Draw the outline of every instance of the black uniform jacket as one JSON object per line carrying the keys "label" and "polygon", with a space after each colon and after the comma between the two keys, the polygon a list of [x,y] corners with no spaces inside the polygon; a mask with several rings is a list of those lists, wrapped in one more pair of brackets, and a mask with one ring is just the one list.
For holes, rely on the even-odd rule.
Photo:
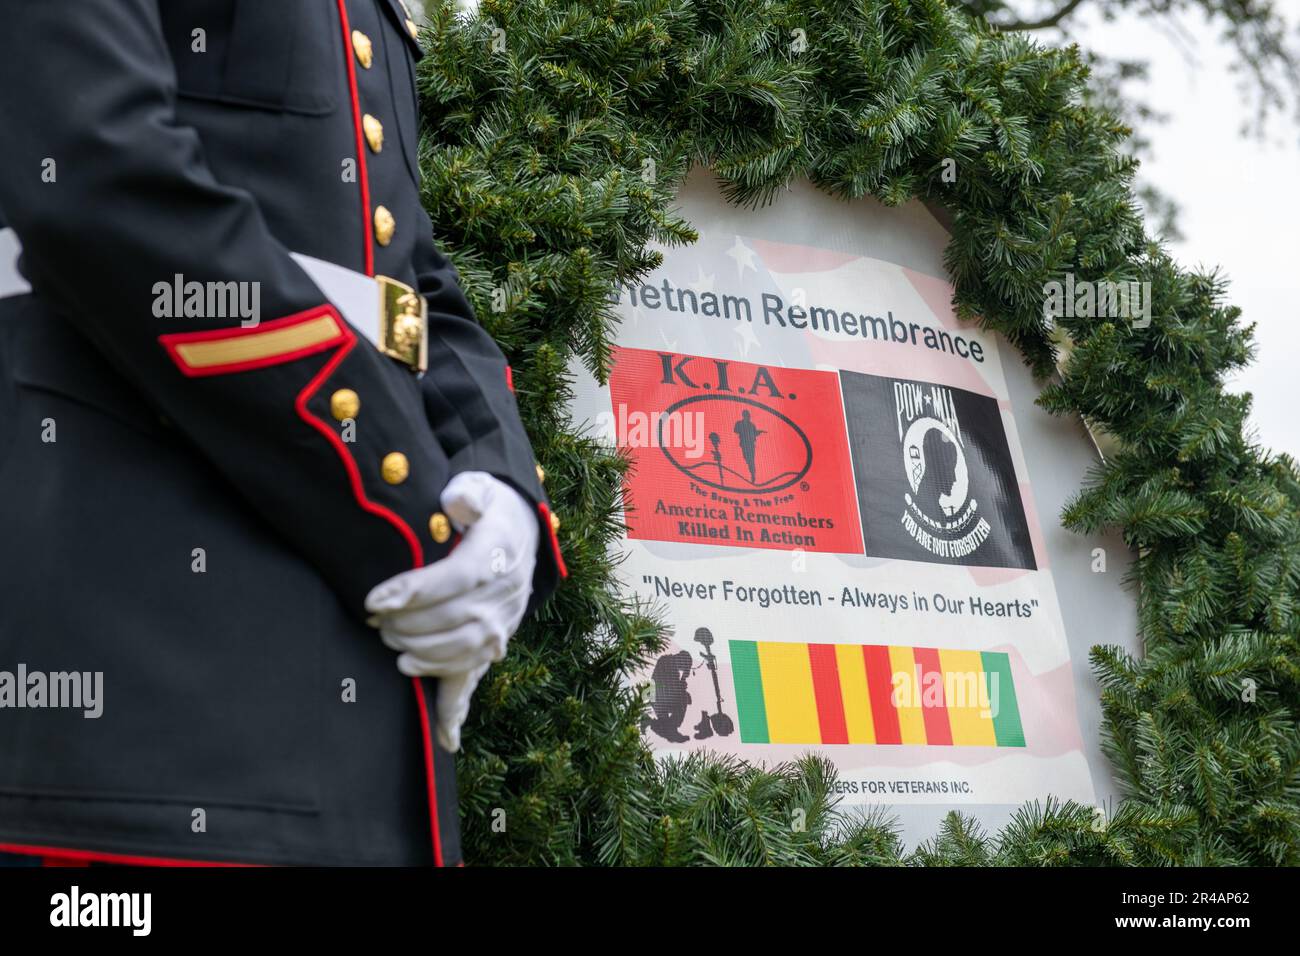
{"label": "black uniform jacket", "polygon": [[[448,261],[436,250],[419,197],[414,66],[421,53],[412,14],[396,0],[0,0],[0,223],[22,242],[21,272],[32,292],[0,298],[0,705],[4,673],[102,675],[102,715],[40,705],[39,695],[0,707],[0,850],[76,852],[91,859],[310,864],[454,864],[460,861],[453,763],[431,738],[436,681],[409,681],[365,620],[364,595],[389,576],[438,560],[452,547],[438,498],[450,476],[464,470],[490,471],[535,504],[542,534],[532,603],[546,597],[564,572],[547,504],[501,353],[476,321]],[[411,284],[428,300],[429,358],[424,377],[382,353],[343,320],[290,252]],[[259,290],[260,322],[178,305],[160,287],[197,282]]]}

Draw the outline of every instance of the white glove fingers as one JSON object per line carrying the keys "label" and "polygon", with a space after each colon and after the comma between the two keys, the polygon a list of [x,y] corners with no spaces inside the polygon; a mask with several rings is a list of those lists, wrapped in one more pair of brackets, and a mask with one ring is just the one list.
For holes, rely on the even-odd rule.
{"label": "white glove fingers", "polygon": [[470,702],[474,691],[491,665],[485,664],[467,673],[454,675],[442,680],[439,685],[437,699],[437,718],[439,742],[450,752],[456,752],[460,745],[460,730],[468,714]]}
{"label": "white glove fingers", "polygon": [[389,649],[400,654],[406,654],[425,665],[438,668],[438,673],[444,673],[450,670],[465,670],[486,661],[500,660],[504,655],[504,649],[509,640],[499,634],[490,634],[467,627],[462,635],[448,641],[443,635],[429,635],[421,637],[414,637],[381,631],[381,641]]}
{"label": "white glove fingers", "polygon": [[[456,715],[460,709],[458,705],[461,698],[467,698],[472,695],[474,683],[470,673],[459,673],[440,679],[437,693],[436,720],[436,731],[439,743],[447,752],[456,753],[460,746],[460,731],[464,718],[456,719]],[[467,717],[467,705],[464,710]]]}
{"label": "white glove fingers", "polygon": [[486,513],[493,498],[495,479],[485,473],[479,472],[463,472],[453,477],[448,483],[441,496],[443,509],[452,521],[457,530],[463,531],[473,525]]}
{"label": "white glove fingers", "polygon": [[432,606],[415,608],[379,616],[379,626],[400,635],[423,635],[449,631],[481,617],[498,618],[502,607],[510,606],[522,596],[525,606],[531,589],[530,584],[506,578],[491,581],[478,588]]}
{"label": "white glove fingers", "polygon": [[479,667],[488,666],[496,659],[490,649],[484,649],[475,654],[461,659],[443,662],[428,660],[416,653],[405,652],[398,655],[397,666],[400,672],[407,676],[416,677],[436,677],[445,679]]}
{"label": "white glove fingers", "polygon": [[444,663],[468,659],[478,654],[491,639],[488,629],[478,621],[471,621],[458,628],[433,634],[409,635],[399,634],[386,628],[380,632],[385,644],[393,649],[410,653],[427,661]]}

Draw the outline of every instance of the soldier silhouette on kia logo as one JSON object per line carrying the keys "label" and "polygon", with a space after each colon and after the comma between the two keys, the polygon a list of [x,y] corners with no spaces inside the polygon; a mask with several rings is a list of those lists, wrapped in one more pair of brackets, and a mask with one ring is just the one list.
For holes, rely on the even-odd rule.
{"label": "soldier silhouette on kia logo", "polygon": [[[705,461],[692,462],[661,439],[659,446],[671,463],[693,479],[722,490],[741,493],[777,491],[790,486],[806,474],[812,463],[812,447],[802,429],[790,417],[751,399],[729,396],[710,395],[691,397],[672,406],[660,420],[660,436],[675,414],[703,414],[708,428],[709,455]],[[723,430],[728,430],[735,435],[735,442],[724,441]],[[739,417],[734,414],[737,403],[749,406],[740,410]],[[760,438],[768,436],[761,444],[764,455],[760,458]]]}
{"label": "soldier silhouette on kia logo", "polygon": [[755,457],[757,437],[767,432],[756,427],[752,421],[749,410],[743,410],[741,416],[741,420],[736,423],[733,430],[738,437],[742,454],[749,471],[751,484],[757,485],[757,479],[755,473]]}

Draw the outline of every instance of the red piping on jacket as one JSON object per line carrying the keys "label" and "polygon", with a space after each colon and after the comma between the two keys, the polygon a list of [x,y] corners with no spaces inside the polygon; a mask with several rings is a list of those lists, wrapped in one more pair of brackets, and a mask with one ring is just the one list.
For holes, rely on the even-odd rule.
{"label": "red piping on jacket", "polygon": [[295,403],[295,407],[300,418],[321,433],[334,448],[342,461],[348,476],[354,497],[362,510],[385,519],[401,534],[410,548],[413,567],[423,567],[423,551],[415,532],[402,518],[389,509],[370,501],[366,496],[358,467],[349,449],[332,428],[308,411],[307,403],[324,382],[337,368],[355,345],[357,340],[350,327],[344,327],[344,344],[299,394]]}
{"label": "red piping on jacket", "polygon": [[[423,549],[413,529],[396,513],[367,499],[358,467],[350,451],[333,429],[308,411],[307,403],[342,362],[357,342],[356,334],[341,318],[333,306],[327,304],[316,308],[254,327],[221,329],[163,335],[159,340],[182,372],[187,375],[209,375],[284,362],[320,351],[331,346],[341,346],[299,393],[295,402],[295,409],[302,420],[322,434],[333,447],[344,465],[354,497],[364,511],[382,518],[397,530],[409,547],[414,568],[422,567],[424,562]],[[240,362],[194,368],[179,354],[178,347],[188,343],[238,337],[244,335],[274,330],[312,320],[322,315],[330,315],[335,322],[338,334],[322,344],[249,362]]]}
{"label": "red piping on jacket", "polygon": [[[374,276],[374,257],[368,177],[365,155],[365,146],[354,56],[351,49],[351,30],[344,0],[336,0],[342,28],[343,52],[346,63],[353,118],[361,197],[364,256],[364,271],[369,276]],[[435,865],[443,866],[436,795],[433,739],[429,726],[423,689],[418,678],[411,678],[420,712]],[[423,555],[418,540],[403,523],[413,555],[413,569],[423,566]],[[351,457],[333,432],[327,428],[325,430],[349,462]],[[358,498],[366,506],[360,488],[354,483]],[[355,464],[351,464],[350,471],[355,471]]]}
{"label": "red piping on jacket", "polygon": [[361,195],[364,257],[364,270],[367,276],[374,276],[374,255],[372,238],[370,200],[364,138],[354,56],[351,47],[351,30],[344,0],[336,0],[342,27],[342,34],[355,133],[355,142]]}
{"label": "red piping on jacket", "polygon": [[543,502],[538,504],[538,509],[541,515],[542,521],[547,533],[558,569],[561,578],[567,578],[568,574],[566,565],[563,558],[554,526],[551,520],[551,513],[547,504]]}
{"label": "red piping on jacket", "polygon": [[419,710],[421,732],[426,754],[425,768],[426,772],[426,785],[432,829],[432,841],[435,867],[444,866],[441,843],[438,806],[437,801],[432,729],[429,722],[426,696],[420,678],[411,678]]}
{"label": "red piping on jacket", "polygon": [[[355,500],[364,511],[382,518],[399,532],[409,547],[413,569],[424,566],[423,549],[413,529],[396,513],[369,500],[366,496],[359,468],[350,451],[331,427],[310,412],[307,404],[355,346],[358,339],[352,329],[340,321],[342,345],[300,392],[295,401],[295,409],[300,419],[323,435],[338,455],[346,471]],[[436,866],[443,866],[432,734],[428,718],[426,696],[419,678],[411,678],[419,712],[424,758],[434,861]],[[80,851],[46,852],[44,848],[32,848],[29,852],[47,856],[62,856],[83,859],[99,859],[136,865],[210,865],[197,862],[165,860],[161,858],[129,857],[86,853]],[[175,345],[196,337],[211,339],[253,330],[218,330],[162,337],[164,345],[183,372],[187,369],[183,360],[175,350]],[[303,321],[299,315],[265,324],[262,328],[287,325],[292,321]],[[302,315],[327,312],[337,316],[334,308],[327,306]]]}
{"label": "red piping on jacket", "polygon": [[[263,865],[238,862],[214,861],[205,861],[111,853],[39,846],[0,844],[0,852],[47,857],[71,861],[100,862],[131,866],[185,867],[255,867]],[[65,865],[78,865],[71,862]]]}
{"label": "red piping on jacket", "polygon": [[[424,564],[423,548],[413,530],[395,513],[368,500],[365,495],[358,467],[349,450],[332,428],[307,410],[307,402],[337,367],[356,344],[356,337],[349,326],[346,330],[347,339],[343,347],[320,371],[298,396],[296,407],[300,417],[326,437],[341,458],[348,473],[354,496],[363,509],[384,518],[396,527],[406,540],[411,550],[412,568],[421,568]],[[433,853],[435,866],[443,866],[432,733],[429,725],[424,690],[419,678],[411,678],[419,712],[426,777],[427,798],[429,803]]]}

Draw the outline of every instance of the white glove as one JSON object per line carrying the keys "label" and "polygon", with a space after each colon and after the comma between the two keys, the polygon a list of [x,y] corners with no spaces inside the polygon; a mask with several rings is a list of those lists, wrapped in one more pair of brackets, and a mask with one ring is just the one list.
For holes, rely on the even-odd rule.
{"label": "white glove", "polygon": [[460,749],[460,730],[466,720],[473,692],[491,664],[485,663],[472,671],[444,676],[439,681],[437,695],[437,734],[440,745],[449,752],[454,753]]}
{"label": "white glove", "polygon": [[386,646],[398,652],[397,667],[406,675],[443,677],[438,696],[439,737],[444,747],[453,751],[459,748],[459,729],[467,715],[470,695],[491,663],[503,659],[507,643],[519,625],[530,595],[539,537],[538,518],[519,492],[482,471],[456,474],[441,494],[442,508],[463,537],[447,557],[430,565],[400,574],[373,588],[365,602]]}

